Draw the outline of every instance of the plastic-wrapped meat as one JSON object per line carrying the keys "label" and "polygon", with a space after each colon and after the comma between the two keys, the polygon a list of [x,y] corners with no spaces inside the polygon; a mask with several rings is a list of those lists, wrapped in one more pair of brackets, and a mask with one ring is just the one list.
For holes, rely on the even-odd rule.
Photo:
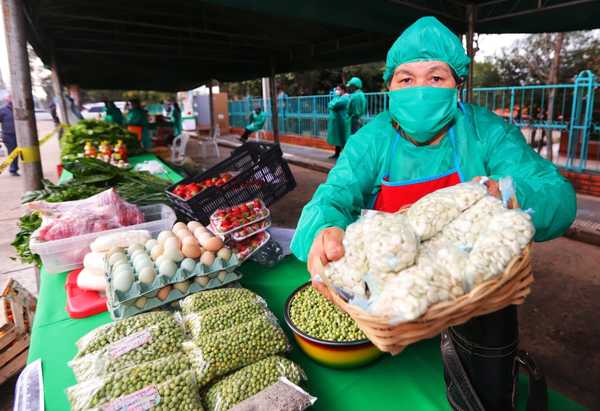
{"label": "plastic-wrapped meat", "polygon": [[427,195],[416,202],[408,209],[407,214],[408,219],[415,232],[420,238],[423,241],[431,238],[439,232],[466,209],[485,196],[487,192],[485,187],[479,183],[469,182],[456,185],[439,190]]}
{"label": "plastic-wrapped meat", "polygon": [[29,203],[27,207],[33,211],[39,211],[42,215],[42,225],[35,236],[40,240],[47,241],[61,239],[89,233],[103,231],[138,224],[144,222],[144,215],[137,206],[128,203],[121,199],[113,188],[83,200],[58,203],[50,203],[42,201]]}

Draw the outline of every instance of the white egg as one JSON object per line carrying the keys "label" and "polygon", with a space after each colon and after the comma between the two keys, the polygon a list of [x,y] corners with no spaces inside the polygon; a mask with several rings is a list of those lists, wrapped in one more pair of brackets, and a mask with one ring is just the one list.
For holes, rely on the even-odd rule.
{"label": "white egg", "polygon": [[197,221],[189,221],[187,225],[188,229],[193,232],[199,227],[204,227],[202,224]]}
{"label": "white egg", "polygon": [[122,261],[127,261],[127,259],[126,255],[120,252],[119,252],[112,254],[109,259],[109,263],[111,266],[115,266],[117,262]]}
{"label": "white egg", "polygon": [[199,276],[195,278],[194,281],[202,286],[207,286],[209,281],[209,278],[206,276]]}
{"label": "white egg", "polygon": [[217,256],[225,261],[228,261],[231,257],[231,253],[232,255],[231,249],[227,247],[223,247],[217,252]]}
{"label": "white egg", "polygon": [[172,261],[166,260],[161,263],[159,267],[159,274],[164,276],[171,277],[176,273],[177,269],[177,265]]}
{"label": "white egg", "polygon": [[156,244],[152,249],[150,253],[152,259],[156,261],[164,252],[164,248],[163,245],[159,244]]}
{"label": "white egg", "polygon": [[173,261],[173,260],[168,258],[168,257],[164,255],[160,255],[155,261],[156,266],[159,267],[165,261]]}
{"label": "white egg", "polygon": [[112,280],[114,288],[122,292],[125,292],[129,290],[133,282],[133,276],[131,272],[124,271],[119,271],[114,275]]}
{"label": "white egg", "polygon": [[159,244],[157,240],[155,239],[149,239],[145,244],[145,248],[148,253],[150,253],[153,248],[158,244]]}
{"label": "white egg", "polygon": [[175,236],[173,232],[169,230],[165,231],[160,232],[157,238],[157,241],[162,244],[168,238],[173,237]]}
{"label": "white egg", "polygon": [[181,262],[180,267],[183,269],[189,272],[193,272],[194,269],[196,264],[194,260],[190,258],[186,258]]}
{"label": "white egg", "polygon": [[134,264],[136,271],[139,272],[145,267],[154,267],[154,265],[152,261],[148,258],[139,258]]}
{"label": "white egg", "polygon": [[190,284],[188,281],[182,281],[174,284],[174,288],[181,292],[183,294],[184,294],[188,291]]}
{"label": "white egg", "polygon": [[128,260],[127,259],[125,260],[120,260],[115,263],[112,267],[112,272],[114,272],[118,271],[121,266],[130,267],[130,264]]}
{"label": "white egg", "polygon": [[146,255],[145,249],[137,249],[130,253],[129,256],[130,260],[133,261],[139,256],[142,255]]}
{"label": "white egg", "polygon": [[144,252],[145,253],[138,253],[132,260],[134,267],[137,267],[138,261],[140,261],[147,260],[151,262],[150,256]]}
{"label": "white egg", "polygon": [[207,251],[203,253],[200,259],[200,262],[206,266],[208,267],[212,265],[214,263],[215,257],[215,253],[214,253],[210,251]]}
{"label": "white egg", "polygon": [[134,243],[129,246],[127,252],[128,250],[128,254],[132,255],[136,250],[144,250],[144,246],[142,244],[138,243]]}
{"label": "white egg", "polygon": [[113,277],[118,274],[124,272],[131,274],[132,274],[133,271],[131,265],[128,263],[120,265],[113,270]]}
{"label": "white egg", "polygon": [[218,279],[222,282],[224,281],[227,275],[227,272],[225,271],[220,271],[218,274]]}
{"label": "white egg", "polygon": [[164,256],[170,260],[177,262],[178,262],[182,261],[184,257],[183,256],[181,252],[177,249],[168,248],[170,249],[166,249],[162,256]]}
{"label": "white egg", "polygon": [[181,222],[177,222],[172,228],[172,232],[175,233],[182,229],[187,229],[187,225],[185,223]]}
{"label": "white egg", "polygon": [[181,241],[176,237],[170,237],[165,240],[163,244],[165,250],[169,250],[171,249],[175,250],[179,250],[181,246]]}
{"label": "white egg", "polygon": [[116,253],[121,253],[125,250],[121,247],[115,246],[111,248],[110,249],[107,253],[107,256],[110,256]]}
{"label": "white egg", "polygon": [[154,281],[156,274],[155,269],[151,266],[147,266],[142,268],[139,270],[139,276],[138,274],[139,281],[145,284],[150,284]]}

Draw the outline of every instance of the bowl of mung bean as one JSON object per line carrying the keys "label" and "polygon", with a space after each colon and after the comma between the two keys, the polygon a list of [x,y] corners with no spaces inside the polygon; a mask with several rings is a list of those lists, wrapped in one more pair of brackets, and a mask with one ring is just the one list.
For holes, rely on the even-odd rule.
{"label": "bowl of mung bean", "polygon": [[285,320],[292,332],[295,340],[305,354],[322,365],[334,368],[353,368],[362,366],[372,363],[383,354],[371,343],[349,315],[341,310],[312,287],[309,282],[297,288],[288,298],[285,308]]}

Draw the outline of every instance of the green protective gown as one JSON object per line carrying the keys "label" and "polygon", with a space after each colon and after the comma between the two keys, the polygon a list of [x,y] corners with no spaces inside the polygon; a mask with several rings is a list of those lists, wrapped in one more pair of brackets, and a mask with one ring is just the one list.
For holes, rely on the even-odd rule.
{"label": "green protective gown", "polygon": [[149,124],[146,111],[140,108],[133,108],[128,111],[127,116],[127,125],[131,125],[138,126],[142,127],[142,139],[141,143],[144,148],[147,149],[151,148],[152,144],[151,138],[149,132]]}
{"label": "green protective gown", "polygon": [[345,94],[344,95],[336,96],[328,103],[328,113],[329,111],[328,119],[327,142],[332,145],[340,147],[344,147],[350,134],[350,119],[347,113],[347,109],[350,99],[349,95]]}
{"label": "green protective gown", "polygon": [[105,107],[106,113],[105,117],[105,121],[110,122],[117,123],[115,124],[123,125],[124,123],[124,119],[123,115],[121,111],[117,106],[113,104],[110,104]]}
{"label": "green protective gown", "polygon": [[169,115],[170,119],[170,120],[173,124],[173,133],[175,137],[179,136],[182,132],[182,119],[181,110],[177,109],[174,106]]}
{"label": "green protective gown", "polygon": [[366,114],[367,102],[366,97],[362,90],[356,89],[350,96],[350,100],[348,108],[348,115],[351,121],[351,128],[354,133],[361,127],[362,123],[362,117]]}
{"label": "green protective gown", "polygon": [[262,129],[263,129],[266,119],[265,113],[262,111],[258,114],[254,111],[252,111],[249,117],[249,123],[246,127],[249,131],[254,132],[258,131]]}
{"label": "green protective gown", "polygon": [[[293,252],[300,260],[306,261],[312,243],[318,232],[327,227],[339,227],[343,229],[358,218],[361,209],[371,208],[380,187],[380,183],[389,162],[391,171],[390,180],[395,181],[428,177],[445,172],[453,167],[453,152],[450,140],[446,135],[436,146],[416,146],[401,137],[394,157],[390,159],[388,153],[397,132],[391,125],[391,117],[387,111],[377,116],[350,138],[335,166],[330,172],[326,181],[318,187],[312,199],[303,209],[291,247]],[[459,111],[453,122],[456,137],[457,151],[464,180],[468,181],[477,176],[489,176],[494,179],[511,176],[516,187],[517,199],[523,209],[532,209],[537,241],[548,240],[562,235],[574,220],[576,211],[576,198],[572,186],[559,172],[556,166],[541,157],[528,146],[521,132],[516,126],[507,124],[499,117],[481,107],[465,104],[464,111]]]}

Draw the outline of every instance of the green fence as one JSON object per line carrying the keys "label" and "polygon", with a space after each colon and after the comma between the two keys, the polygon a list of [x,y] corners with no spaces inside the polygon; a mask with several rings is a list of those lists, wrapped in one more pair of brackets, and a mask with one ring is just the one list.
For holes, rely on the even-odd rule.
{"label": "green fence", "polygon": [[[553,162],[572,170],[591,170],[600,171],[600,96],[597,95],[600,85],[592,71],[584,71],[578,75],[574,83],[554,85],[535,85],[474,88],[473,93],[473,103],[486,107],[509,122],[521,128],[528,143],[542,155],[547,156],[549,137],[553,142]],[[325,139],[327,131],[327,105],[332,97],[328,95],[278,97],[279,126],[281,134],[291,134]],[[246,125],[250,111],[258,105],[263,107],[267,116],[266,129],[271,130],[271,114],[270,101],[259,98],[248,98],[241,100],[229,100],[230,126],[242,128]],[[388,98],[386,93],[366,93],[367,105],[366,121],[387,108]]]}

